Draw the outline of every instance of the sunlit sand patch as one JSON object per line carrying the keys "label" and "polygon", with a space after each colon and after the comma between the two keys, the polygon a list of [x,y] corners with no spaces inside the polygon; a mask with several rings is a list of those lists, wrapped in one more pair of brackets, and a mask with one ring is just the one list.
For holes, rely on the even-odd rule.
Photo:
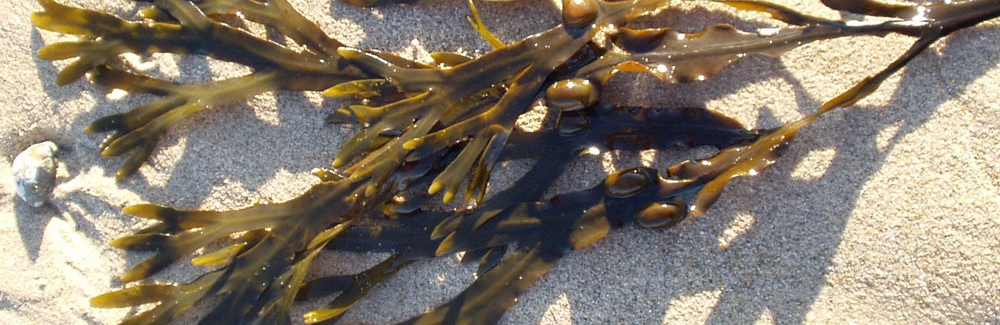
{"label": "sunlit sand patch", "polygon": [[835,148],[817,148],[809,152],[805,158],[800,161],[791,174],[792,179],[804,181],[810,181],[822,178],[831,165],[836,153]]}
{"label": "sunlit sand patch", "polygon": [[725,250],[731,247],[734,243],[737,240],[748,232],[752,228],[756,221],[756,217],[753,215],[746,212],[740,212],[718,238],[718,246],[720,250]]}

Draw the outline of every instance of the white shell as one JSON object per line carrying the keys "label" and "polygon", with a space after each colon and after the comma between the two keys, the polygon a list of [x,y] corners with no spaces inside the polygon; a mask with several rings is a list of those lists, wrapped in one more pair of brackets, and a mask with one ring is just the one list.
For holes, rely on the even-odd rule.
{"label": "white shell", "polygon": [[33,207],[39,207],[44,204],[54,189],[57,165],[55,155],[58,148],[55,143],[47,141],[32,145],[18,155],[13,161],[12,170],[16,185],[16,192],[20,198]]}

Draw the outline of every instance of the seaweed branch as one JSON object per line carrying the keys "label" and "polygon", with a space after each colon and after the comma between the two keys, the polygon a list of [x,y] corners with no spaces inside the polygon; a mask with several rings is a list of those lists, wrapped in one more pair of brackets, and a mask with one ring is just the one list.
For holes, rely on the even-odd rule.
{"label": "seaweed branch", "polygon": [[[276,90],[320,90],[337,83],[364,77],[360,71],[347,65],[334,51],[341,43],[326,36],[317,26],[300,15],[283,0],[274,0],[263,2],[220,0],[201,2],[199,7],[189,1],[175,0],[154,0],[155,11],[145,11],[150,20],[135,22],[91,10],[69,7],[50,0],[39,0],[45,10],[31,15],[35,25],[45,29],[83,36],[83,41],[52,43],[39,51],[38,57],[49,60],[77,59],[62,70],[56,80],[59,85],[67,84],[94,70],[93,80],[97,83],[129,91],[167,95],[163,99],[138,107],[128,112],[100,119],[87,128],[88,132],[114,131],[102,147],[102,155],[114,156],[134,151],[115,176],[120,178],[130,175],[136,171],[151,153],[160,137],[167,129],[196,112],[221,105],[240,101],[264,92]],[[254,73],[241,77],[186,86],[173,85],[169,82],[140,76],[109,66],[119,55],[125,53],[147,54],[158,53],[197,54],[245,65],[254,69]],[[209,18],[205,12],[213,14],[239,13],[248,19],[274,27],[292,39],[305,45],[308,50],[302,51],[264,39]]]}
{"label": "seaweed branch", "polygon": [[[275,90],[324,90],[325,96],[357,100],[325,118],[330,123],[360,123],[362,127],[332,160],[337,171],[317,169],[320,182],[293,200],[230,211],[184,211],[148,204],[127,207],[123,212],[158,222],[110,244],[121,249],[154,252],[120,277],[126,283],[140,281],[216,241],[228,238],[235,244],[192,258],[192,263],[219,267],[184,285],[141,283],[93,298],[93,306],[113,308],[157,304],[149,310],[125,320],[124,324],[164,324],[200,301],[216,297],[221,301],[200,322],[204,324],[289,323],[288,312],[293,301],[338,294],[324,307],[302,315],[306,324],[335,322],[373,288],[415,261],[463,251],[466,260],[478,261],[477,279],[463,292],[440,306],[403,322],[407,324],[492,324],[566,253],[597,242],[615,228],[630,225],[653,229],[672,227],[691,215],[704,215],[732,178],[754,175],[775,162],[801,129],[832,109],[850,106],[868,95],[936,41],[957,30],[1000,16],[1000,6],[995,1],[981,0],[923,5],[891,5],[873,1],[824,0],[828,8],[884,18],[876,21],[841,21],[809,16],[792,9],[761,1],[720,1],[738,9],[764,12],[789,26],[773,32],[742,31],[723,23],[696,33],[680,33],[668,27],[634,29],[627,26],[638,17],[670,6],[667,0],[608,2],[600,0],[568,0],[563,3],[562,24],[506,46],[491,36],[471,2],[471,25],[496,49],[475,59],[452,53],[434,53],[434,63],[414,62],[380,50],[348,48],[300,15],[285,0],[156,0],[142,12],[142,22],[40,0],[44,10],[31,17],[39,28],[82,36],[81,41],[50,44],[37,53],[47,60],[77,59],[61,71],[55,83],[65,85],[88,73],[95,83],[132,92],[158,94],[161,98],[121,114],[100,118],[85,129],[89,132],[113,132],[100,149],[106,157],[132,152],[116,176],[124,177],[136,171],[168,129],[192,114]],[[749,130],[730,118],[704,108],[621,107],[601,101],[600,90],[616,73],[646,72],[668,83],[697,82],[711,77],[737,59],[753,54],[777,56],[806,43],[842,37],[889,35],[898,34],[916,38],[911,48],[882,70],[826,102],[804,118],[770,130]],[[545,193],[575,158],[588,151],[688,148],[707,145],[720,150],[714,156],[682,162],[663,170],[632,166],[616,171],[595,187],[547,197]],[[115,58],[124,53],[198,54],[246,65],[254,71],[245,76],[196,84],[180,84],[115,67]],[[305,280],[311,262],[325,250],[390,253],[387,259],[360,273]],[[490,175],[498,162],[524,158],[539,158],[515,184],[487,198]],[[539,101],[558,115],[553,127],[529,134],[514,127],[515,120]],[[219,21],[226,15],[269,26],[306,49],[277,43]],[[467,180],[464,196],[474,207],[439,212],[425,209],[432,194],[441,193],[446,203],[458,195]],[[352,1],[367,6],[406,1]]]}

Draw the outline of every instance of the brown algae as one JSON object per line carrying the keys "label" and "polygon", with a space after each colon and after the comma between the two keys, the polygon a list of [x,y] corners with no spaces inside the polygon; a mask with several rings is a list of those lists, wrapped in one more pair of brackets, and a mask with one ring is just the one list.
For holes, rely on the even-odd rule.
{"label": "brown algae", "polygon": [[[667,27],[630,27],[637,18],[670,7],[668,0],[564,0],[560,25],[508,45],[500,42],[487,31],[474,8],[469,22],[495,49],[475,59],[454,53],[435,53],[433,62],[417,62],[375,49],[351,48],[329,36],[283,0],[153,0],[137,21],[45,0],[39,0],[44,10],[31,16],[38,28],[80,36],[80,40],[48,44],[37,53],[44,60],[73,60],[55,79],[60,86],[88,75],[95,84],[162,97],[126,112],[98,119],[82,131],[111,133],[100,149],[103,156],[129,155],[116,176],[125,178],[139,170],[165,132],[190,116],[269,91],[323,91],[326,96],[354,100],[326,118],[329,123],[359,124],[363,127],[330,159],[335,170],[317,169],[318,183],[294,200],[227,211],[186,211],[150,204],[129,206],[122,212],[157,222],[111,243],[115,247],[154,254],[120,276],[127,287],[92,298],[91,305],[104,308],[154,306],[124,320],[123,324],[166,324],[199,302],[211,300],[215,306],[198,321],[204,324],[262,323],[287,324],[296,316],[308,323],[334,323],[374,287],[416,261],[459,252],[479,263],[476,280],[456,297],[402,324],[495,324],[523,293],[568,252],[595,243],[616,228],[631,224],[655,230],[675,225],[689,215],[703,215],[733,178],[754,175],[776,161],[800,129],[834,109],[849,106],[865,97],[932,44],[954,31],[1000,16],[1000,3],[984,0],[915,5],[891,5],[873,1],[823,1],[828,7],[866,17],[858,20],[829,20],[763,1],[721,1],[737,9],[767,13],[784,26],[768,33],[740,30],[724,22],[689,34]],[[710,79],[730,64],[749,55],[779,56],[804,44],[845,37],[891,34],[913,37],[913,46],[887,67],[820,105],[812,114],[774,129],[748,129],[731,118],[705,108],[626,106],[601,101],[600,90],[618,73],[647,73],[666,83],[688,83]],[[711,157],[681,162],[661,171],[645,167],[630,167],[615,171],[594,187],[547,197],[546,192],[576,157],[593,151],[687,148],[714,147],[719,151]],[[120,68],[117,58],[123,53],[201,55],[244,65],[253,71],[245,76],[196,84],[180,84]],[[388,253],[388,258],[361,273],[305,280],[313,260],[326,250]],[[218,266],[186,284],[137,283],[216,241],[237,235],[238,240],[228,247],[191,258],[194,264]],[[491,174],[500,163],[525,158],[538,159],[514,184],[486,195]],[[516,129],[516,120],[540,99],[559,115],[557,123],[534,133]],[[259,23],[301,46],[289,46],[253,35],[231,19]],[[460,198],[474,203],[469,208],[444,211],[425,209],[433,193],[448,201]],[[336,294],[325,306],[302,315],[289,315],[293,302]],[[363,7],[425,1],[349,1]]]}

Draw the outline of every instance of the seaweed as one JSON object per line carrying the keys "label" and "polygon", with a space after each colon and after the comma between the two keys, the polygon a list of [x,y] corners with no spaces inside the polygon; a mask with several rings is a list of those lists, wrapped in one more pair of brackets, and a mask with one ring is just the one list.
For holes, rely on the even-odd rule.
{"label": "seaweed", "polygon": [[[66,6],[49,0],[40,0],[44,10],[31,16],[34,24],[43,29],[82,36],[82,41],[53,43],[39,50],[38,57],[49,60],[77,59],[61,71],[56,79],[58,85],[70,84],[92,70],[91,78],[95,83],[136,93],[151,93],[165,97],[126,112],[98,119],[86,128],[86,132],[113,132],[100,147],[103,156],[117,156],[131,151],[131,155],[115,175],[121,178],[130,175],[136,171],[152,152],[158,139],[171,127],[192,114],[221,105],[239,101],[267,91],[282,90],[320,90],[341,82],[365,77],[358,70],[345,63],[335,52],[342,44],[328,36],[281,0],[264,2],[225,0],[194,3],[186,1],[153,1],[156,9],[144,11],[149,21],[134,22],[100,12]],[[198,84],[182,85],[126,71],[108,64],[122,53],[148,54],[157,53],[198,54],[245,65],[254,69],[250,75]],[[212,19],[207,15],[238,14],[249,20],[273,27],[306,48],[301,50],[254,36],[248,32]]]}
{"label": "seaweed", "polygon": [[[92,306],[110,308],[155,305],[122,324],[165,324],[197,303],[217,297],[214,308],[199,321],[204,324],[290,323],[289,310],[293,302],[336,294],[325,306],[301,316],[307,324],[334,322],[377,285],[415,261],[465,251],[464,260],[478,260],[477,280],[452,300],[403,322],[407,324],[494,324],[521,294],[570,251],[590,245],[626,224],[655,230],[674,226],[690,215],[704,215],[732,178],[751,176],[777,161],[799,130],[827,112],[857,103],[936,41],[957,30],[1000,16],[1000,4],[985,0],[919,5],[893,5],[872,1],[822,1],[832,9],[884,19],[852,21],[823,19],[763,1],[719,1],[738,9],[764,12],[787,26],[766,33],[741,30],[724,23],[690,34],[664,27],[631,27],[637,18],[671,6],[668,0],[603,1],[599,0],[564,0],[560,25],[511,44],[503,44],[486,29],[471,1],[470,23],[495,49],[474,59],[454,53],[434,53],[434,63],[415,62],[383,51],[348,47],[328,35],[282,0],[156,0],[142,11],[142,21],[131,21],[112,15],[40,0],[44,10],[31,17],[39,28],[82,36],[81,41],[53,43],[37,53],[44,60],[77,59],[62,70],[55,82],[64,86],[89,72],[93,83],[137,93],[152,93],[163,97],[124,113],[99,118],[85,132],[112,132],[100,149],[104,157],[132,153],[116,175],[120,179],[137,171],[166,131],[190,115],[270,91],[322,91],[325,96],[356,101],[326,117],[328,123],[362,125],[331,162],[339,170],[317,169],[318,183],[293,200],[230,211],[185,211],[149,204],[129,206],[122,212],[158,222],[110,244],[125,250],[154,252],[120,277],[126,283],[141,281],[218,240],[237,238],[230,246],[192,258],[194,264],[219,266],[187,284],[138,283],[91,299]],[[753,54],[777,56],[804,44],[843,37],[897,34],[916,38],[911,48],[885,68],[824,103],[808,116],[773,129],[747,129],[735,120],[708,109],[617,105],[603,101],[600,92],[617,73],[647,73],[666,83],[703,82],[737,60]],[[623,167],[592,188],[546,196],[560,174],[579,156],[591,151],[691,148],[706,146],[719,150],[714,156],[681,162],[662,171],[645,167]],[[253,72],[245,76],[196,84],[180,84],[115,67],[117,57],[124,53],[169,53],[207,56],[248,66]],[[387,258],[361,273],[305,280],[313,260],[325,251],[388,253]],[[487,197],[490,175],[500,162],[536,157],[537,161],[511,186]],[[517,129],[514,122],[539,101],[558,116],[552,126],[533,133]],[[236,19],[267,25],[295,44],[274,41],[227,22]],[[473,204],[467,208],[440,211],[426,208],[438,192],[446,203],[460,196]],[[351,1],[360,6],[386,5],[400,1]]]}

